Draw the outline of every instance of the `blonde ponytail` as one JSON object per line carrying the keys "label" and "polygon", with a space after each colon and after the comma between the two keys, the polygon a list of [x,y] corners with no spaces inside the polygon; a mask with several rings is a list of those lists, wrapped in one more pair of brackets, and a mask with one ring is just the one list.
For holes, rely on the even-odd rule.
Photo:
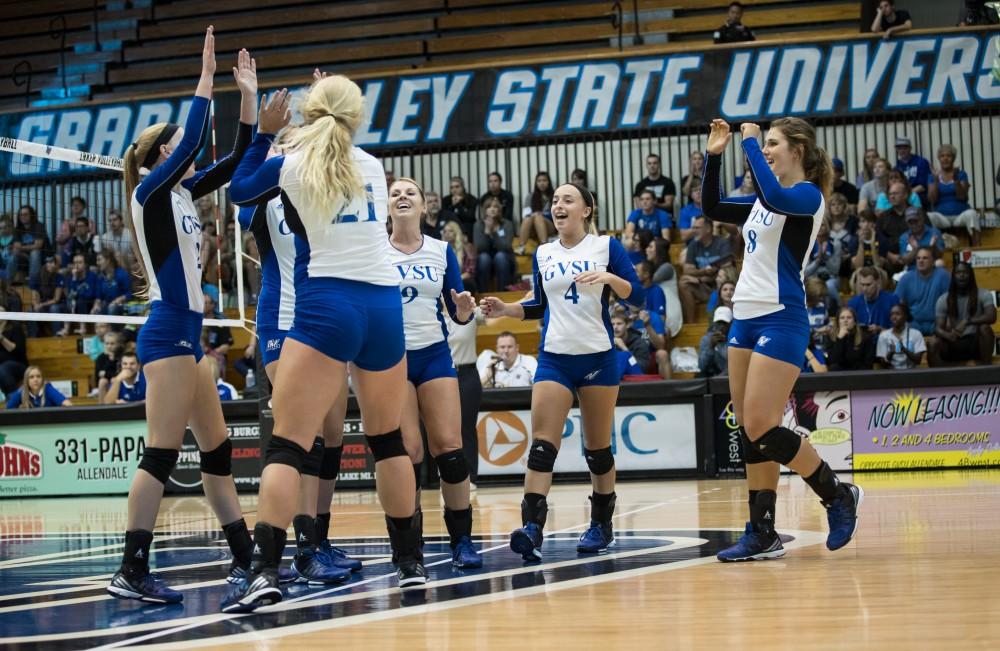
{"label": "blonde ponytail", "polygon": [[141,181],[139,170],[141,165],[161,134],[169,125],[165,123],[158,123],[145,128],[136,141],[127,148],[124,155],[123,169],[124,210],[126,217],[126,221],[131,237],[131,247],[139,268],[140,278],[144,284],[135,295],[140,298],[147,298],[150,280],[142,257],[132,212],[132,200],[136,189]]}
{"label": "blonde ponytail", "polygon": [[305,123],[289,137],[289,148],[302,154],[299,175],[307,214],[325,214],[366,193],[361,175],[352,153],[354,135],[361,123],[363,115],[363,96],[359,87],[345,76],[333,75],[316,81],[299,107]]}

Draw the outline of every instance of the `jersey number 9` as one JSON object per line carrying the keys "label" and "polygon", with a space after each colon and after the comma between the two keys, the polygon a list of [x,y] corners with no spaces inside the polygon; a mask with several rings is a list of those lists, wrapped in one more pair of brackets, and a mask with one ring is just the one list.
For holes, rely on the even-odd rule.
{"label": "jersey number 9", "polygon": [[407,304],[413,301],[418,295],[418,291],[416,287],[412,286],[402,286],[401,289],[401,296],[403,300],[403,304]]}

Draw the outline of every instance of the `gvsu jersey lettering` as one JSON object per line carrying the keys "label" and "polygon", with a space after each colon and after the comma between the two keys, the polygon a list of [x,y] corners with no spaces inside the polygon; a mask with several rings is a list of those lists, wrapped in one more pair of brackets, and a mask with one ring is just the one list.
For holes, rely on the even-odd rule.
{"label": "gvsu jersey lettering", "polygon": [[253,232],[261,260],[262,280],[256,315],[258,328],[266,327],[290,330],[294,316],[295,293],[294,280],[294,268],[296,251],[295,238],[285,218],[284,203],[278,196],[270,201],[241,209],[239,217],[241,227]]}
{"label": "gvsu jersey lettering", "polygon": [[424,237],[422,246],[415,252],[408,254],[398,250],[390,244],[390,261],[397,274],[403,308],[406,350],[419,350],[447,339],[448,331],[442,308],[443,303],[452,319],[457,322],[456,308],[451,296],[451,290],[462,292],[463,288],[460,268],[455,253],[447,243],[430,237]]}

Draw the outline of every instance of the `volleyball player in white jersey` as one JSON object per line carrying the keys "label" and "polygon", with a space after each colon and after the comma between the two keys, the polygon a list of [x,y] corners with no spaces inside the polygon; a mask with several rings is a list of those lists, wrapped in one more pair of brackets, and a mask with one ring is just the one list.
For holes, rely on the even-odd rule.
{"label": "volleyball player in white jersey", "polygon": [[460,266],[453,250],[446,242],[422,235],[420,226],[425,207],[423,191],[413,179],[403,178],[393,183],[389,190],[389,209],[392,225],[390,260],[399,274],[406,342],[407,372],[409,384],[404,406],[401,430],[412,462],[417,465],[423,458],[423,447],[420,430],[421,419],[427,431],[428,446],[441,476],[441,491],[445,501],[444,518],[449,535],[453,566],[465,569],[482,567],[482,560],[472,542],[472,513],[468,467],[462,449],[460,401],[457,374],[447,339],[448,332],[442,308],[442,302],[453,322],[464,325],[473,317],[476,305],[473,296],[463,289]]}
{"label": "volleyball player in white jersey", "polygon": [[585,457],[592,476],[591,525],[581,536],[576,550],[581,553],[599,553],[615,543],[611,521],[615,505],[615,466],[610,444],[619,379],[608,306],[611,292],[637,307],[644,306],[645,292],[619,240],[595,234],[593,224],[594,198],[588,190],[576,184],[564,184],[557,189],[552,200],[552,214],[559,240],[539,246],[534,257],[534,298],[526,302],[507,304],[492,296],[480,300],[486,317],[507,316],[520,319],[544,319],[536,374],[532,390],[532,437],[522,505],[522,527],[511,533],[510,548],[529,561],[540,560],[547,509],[547,497],[567,415],[577,393],[582,416]]}
{"label": "volleyball player in white jersey", "polygon": [[[346,580],[351,572],[361,570],[361,562],[347,557],[344,551],[331,545],[327,537],[333,488],[339,469],[342,452],[343,423],[347,404],[347,388],[346,383],[323,423],[323,435],[316,438],[303,465],[298,514],[293,519],[297,552],[288,575],[278,573],[281,579],[315,584],[336,583]],[[295,247],[294,238],[285,219],[282,198],[276,197],[268,201],[241,208],[239,214],[241,227],[253,233],[260,256],[262,280],[256,312],[256,323],[262,363],[272,386],[276,377],[280,352],[293,321],[295,296],[294,279]],[[272,147],[271,153],[277,156],[281,152]]]}
{"label": "volleyball player in white jersey", "polygon": [[761,132],[757,124],[741,124],[742,146],[757,191],[756,195],[727,198],[720,174],[721,156],[731,138],[730,126],[721,119],[712,120],[703,186],[703,210],[714,220],[741,225],[746,247],[743,267],[733,299],[734,318],[729,334],[728,350],[730,390],[743,444],[749,492],[750,520],[740,541],[717,555],[720,561],[759,560],[784,556],[785,551],[774,527],[776,491],[781,464],[800,474],[826,506],[830,530],[826,546],[833,551],[849,543],[857,527],[857,510],[864,496],[860,487],[841,482],[806,439],[781,424],[787,401],[800,372],[810,332],[805,302],[803,270],[825,213],[825,198],[832,188],[832,164],[825,151],[817,147],[814,127],[800,118],[782,118],[772,121],[762,148],[757,140]]}
{"label": "volleyball player in white jersey", "polygon": [[124,153],[124,189],[133,241],[152,303],[148,319],[139,332],[137,350],[147,382],[146,403],[148,442],[129,491],[127,527],[122,565],[106,589],[112,596],[154,603],[177,603],[183,596],[150,573],[148,563],[154,527],[165,484],[176,463],[186,427],[190,425],[200,449],[200,467],[205,494],[221,523],[234,558],[229,574],[234,577],[249,567],[252,543],[241,512],[231,471],[231,448],[212,372],[202,361],[203,354],[199,344],[203,317],[200,256],[201,226],[193,200],[226,184],[251,139],[255,121],[257,81],[254,62],[245,50],[240,52],[234,74],[241,93],[241,116],[233,153],[196,174],[193,162],[207,139],[213,79],[216,68],[213,29],[206,30],[201,75],[184,129],[174,124],[156,124],[146,128]]}
{"label": "volleyball player in white jersey", "polygon": [[288,123],[287,102],[280,93],[262,108],[258,134],[235,174],[229,191],[235,203],[246,206],[281,195],[286,221],[296,238],[295,316],[282,350],[273,395],[274,433],[265,453],[251,575],[223,600],[224,612],[247,612],[282,598],[276,574],[285,542],[285,530],[295,513],[299,493],[301,469],[316,435],[347,380],[347,363],[352,363],[352,381],[359,400],[368,443],[376,462],[377,490],[384,509],[401,588],[426,583],[420,546],[421,533],[416,515],[413,473],[400,431],[401,402],[390,397],[405,395],[406,373],[402,310],[397,273],[389,263],[389,244],[385,234],[387,215],[387,191],[382,164],[351,142],[363,118],[363,97],[358,86],[343,76],[331,76],[314,82],[300,108],[304,121],[290,138],[288,155],[265,159],[275,133]]}

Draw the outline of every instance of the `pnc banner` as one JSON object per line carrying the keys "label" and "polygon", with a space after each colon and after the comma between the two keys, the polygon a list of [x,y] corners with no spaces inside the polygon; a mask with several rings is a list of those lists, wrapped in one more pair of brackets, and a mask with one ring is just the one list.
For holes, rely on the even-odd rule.
{"label": "pnc banner", "polygon": [[[408,146],[449,146],[586,133],[607,133],[704,123],[712,115],[735,121],[766,120],[787,114],[808,117],[848,116],[979,105],[1000,102],[1000,83],[990,74],[997,51],[990,32],[968,32],[939,36],[918,34],[884,41],[867,38],[734,49],[712,49],[660,55],[420,74],[360,80],[370,115],[356,135],[356,144],[372,150]],[[0,136],[118,157],[145,127],[159,121],[183,122],[191,99],[183,97],[122,104],[0,115]],[[71,164],[58,161],[34,162],[22,154],[1,156],[0,181],[80,171]],[[220,153],[232,143],[239,100],[237,93],[219,93],[217,100]]]}
{"label": "pnc banner", "polygon": [[[691,404],[669,404],[616,407],[611,445],[617,471],[694,470],[698,469],[695,420],[695,406]],[[520,475],[525,473],[531,437],[531,419],[529,410],[480,412],[477,427],[480,459],[479,475]],[[587,472],[582,433],[582,418],[578,408],[572,408],[565,422],[560,452],[555,465],[555,472]]]}

